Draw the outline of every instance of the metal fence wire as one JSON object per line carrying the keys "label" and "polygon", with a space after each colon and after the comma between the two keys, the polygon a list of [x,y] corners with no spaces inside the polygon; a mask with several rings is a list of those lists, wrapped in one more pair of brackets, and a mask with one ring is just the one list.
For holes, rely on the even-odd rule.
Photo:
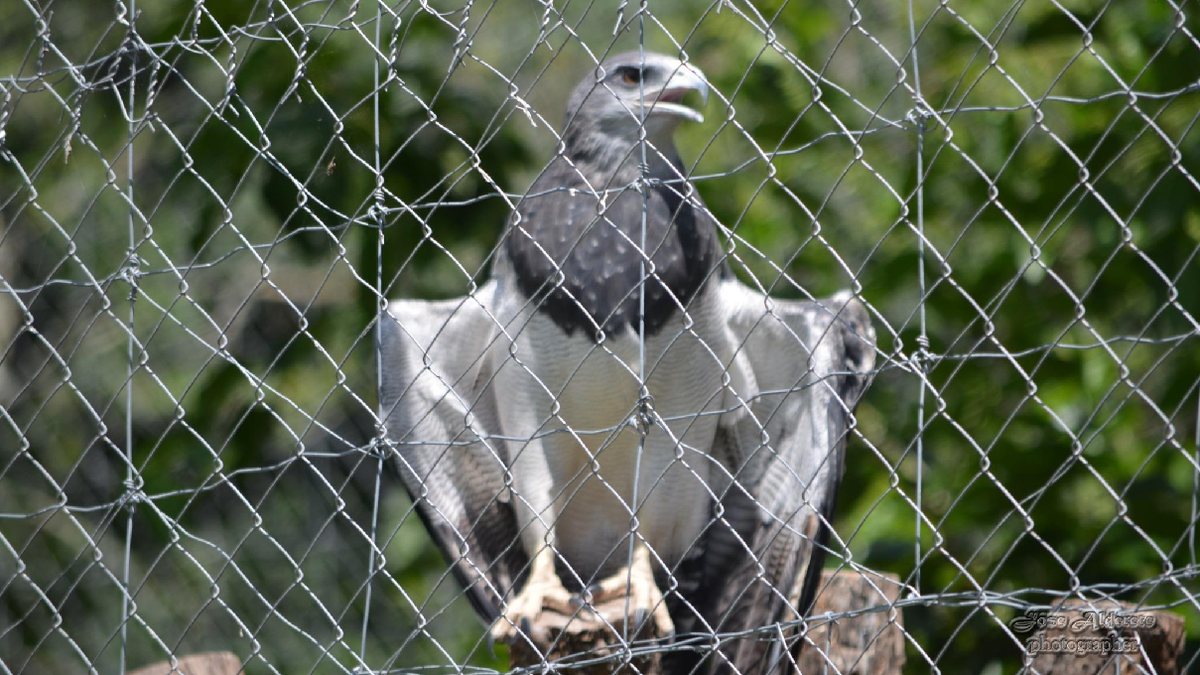
{"label": "metal fence wire", "polygon": [[[666,410],[697,372],[718,378],[717,390],[812,402],[850,374],[814,366],[823,345],[875,332],[859,363],[870,386],[857,403],[827,396],[828,414],[845,425],[821,450],[844,446],[844,472],[824,547],[826,568],[881,592],[848,611],[819,610],[839,587],[821,583],[808,620],[794,613],[740,634],[678,616],[675,639],[639,639],[614,627],[613,648],[589,662],[640,670],[634,655],[692,653],[713,658],[737,639],[817,642],[813,627],[869,615],[899,635],[904,657],[876,672],[1002,672],[1033,668],[1025,619],[1063,604],[1120,601],[1133,611],[1182,617],[1188,638],[1200,637],[1197,567],[1200,382],[1200,53],[1194,3],[1172,0],[923,0],[715,2],[228,0],[183,2],[3,0],[0,20],[0,673],[120,673],[202,652],[232,651],[244,673],[499,672],[509,665],[459,583],[478,549],[440,551],[431,538],[445,492],[402,458],[492,448],[577,446],[592,453],[566,505],[628,468],[603,439],[706,483],[705,504],[746,489],[712,448],[660,442],[683,425]],[[705,343],[705,318],[690,304],[648,338],[642,306],[621,332],[570,338],[607,362],[629,365],[625,385],[594,376],[545,389],[538,418],[533,394],[489,365],[490,401],[531,421],[533,429],[459,412],[457,429],[397,423],[379,388],[399,372],[439,378],[450,399],[468,377],[441,362],[447,350],[477,349],[469,364],[500,358],[510,373],[537,358],[490,302],[510,220],[549,161],[566,153],[562,121],[575,83],[603,77],[601,61],[625,52],[665,55],[703,74],[710,94],[702,122],[682,121],[674,137],[685,170],[665,193],[647,177],[659,149],[645,136],[637,178],[584,196],[638,195],[638,294],[646,303],[661,262],[644,242],[654,194],[674,194],[711,217],[723,278],[757,297],[739,308],[795,330],[791,342],[757,343],[750,327],[737,343],[765,381],[802,369],[781,391],[738,389],[730,359],[663,361],[667,387],[646,373],[663,340]],[[668,604],[726,593],[721,577],[688,591],[683,569],[717,557],[712,545],[702,555],[651,563]],[[625,512],[629,529],[686,516],[681,496],[657,499],[652,489]],[[389,301],[444,301],[492,320],[458,328],[441,313],[389,315]],[[709,431],[752,401],[726,408],[708,392],[682,418]],[[558,541],[618,538],[627,548],[651,535],[600,532],[577,516]],[[437,335],[445,349],[411,344],[405,364],[387,356],[388,324],[396,335]],[[571,422],[617,398],[629,419],[599,430]],[[518,462],[488,504],[522,503]],[[771,429],[814,428],[813,408],[798,407]],[[733,516],[716,507],[689,515],[707,532]],[[779,317],[816,302],[830,310],[812,324]],[[571,659],[550,655],[527,670],[571,669]],[[857,332],[833,335],[861,308]],[[1197,659],[1192,645],[1178,659],[1184,671]],[[773,579],[764,560],[750,582]],[[764,528],[779,514],[760,503]]]}

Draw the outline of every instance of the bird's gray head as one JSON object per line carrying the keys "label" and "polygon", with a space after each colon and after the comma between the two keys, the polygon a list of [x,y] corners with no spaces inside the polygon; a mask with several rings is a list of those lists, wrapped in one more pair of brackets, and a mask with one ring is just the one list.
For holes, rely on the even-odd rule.
{"label": "bird's gray head", "polygon": [[697,68],[670,56],[651,52],[627,52],[605,60],[575,88],[568,102],[566,139],[568,151],[589,151],[600,145],[615,151],[639,142],[643,124],[648,142],[663,152],[671,145],[671,135],[681,120],[704,121],[699,109],[683,104],[684,95],[696,93],[701,106],[707,101],[708,85],[704,74]]}

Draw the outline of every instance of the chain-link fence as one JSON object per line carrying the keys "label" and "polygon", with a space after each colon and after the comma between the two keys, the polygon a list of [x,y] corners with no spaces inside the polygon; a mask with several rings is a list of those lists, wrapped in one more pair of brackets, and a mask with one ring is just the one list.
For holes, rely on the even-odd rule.
{"label": "chain-link fence", "polygon": [[[710,95],[703,123],[681,123],[676,136],[690,202],[712,216],[727,279],[785,304],[758,303],[759,320],[847,289],[876,333],[866,394],[828,413],[844,423],[845,465],[824,564],[883,589],[882,599],[820,621],[872,614],[900,633],[909,672],[1012,672],[1029,663],[1028,637],[1013,620],[1072,601],[1121,601],[1135,610],[1183,617],[1189,638],[1200,632],[1195,533],[1200,491],[1196,417],[1200,409],[1200,132],[1200,45],[1188,1],[767,2],[398,2],[302,1],[89,2],[4,0],[0,15],[0,673],[119,672],[196,652],[233,651],[245,672],[493,672],[507,667],[452,571],[469,553],[438,550],[407,491],[395,458],[403,447],[455,449],[454,438],[403,438],[383,419],[379,389],[397,363],[380,357],[379,327],[389,321],[410,335],[441,328],[389,319],[388,300],[479,298],[504,251],[506,224],[548,161],[565,153],[561,122],[572,88],[617,52],[664,53],[704,73]],[[676,640],[632,640],[603,658],[622,664],[635,652],[716,654],[731,635],[675,615]],[[630,434],[673,429],[634,387]],[[783,395],[813,391],[848,374],[807,364]],[[754,635],[800,641],[800,617],[780,617]],[[668,604],[686,594],[670,579],[695,558],[655,568]],[[828,317],[814,336],[791,335],[812,356],[831,330]],[[736,345],[752,358],[769,357],[748,328]],[[415,370],[436,374],[437,353],[424,342]],[[736,412],[704,401],[691,422]],[[538,432],[592,433],[541,419]],[[619,339],[589,347],[615,360]],[[608,187],[647,194],[646,182]],[[786,421],[812,425],[808,407]],[[689,321],[678,335],[709,336]]]}

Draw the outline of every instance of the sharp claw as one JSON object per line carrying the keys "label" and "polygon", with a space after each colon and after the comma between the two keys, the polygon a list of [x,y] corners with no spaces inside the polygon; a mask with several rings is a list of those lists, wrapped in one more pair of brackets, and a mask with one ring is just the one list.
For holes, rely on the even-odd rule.
{"label": "sharp claw", "polygon": [[534,641],[532,625],[528,617],[521,617],[519,621],[520,623],[520,631],[527,640]]}
{"label": "sharp claw", "polygon": [[634,616],[633,628],[635,633],[644,627],[649,617],[649,613],[645,608],[640,608],[635,611]]}
{"label": "sharp claw", "polygon": [[496,657],[495,646],[496,638],[494,630],[488,630],[486,640],[487,648],[490,655],[494,658]]}

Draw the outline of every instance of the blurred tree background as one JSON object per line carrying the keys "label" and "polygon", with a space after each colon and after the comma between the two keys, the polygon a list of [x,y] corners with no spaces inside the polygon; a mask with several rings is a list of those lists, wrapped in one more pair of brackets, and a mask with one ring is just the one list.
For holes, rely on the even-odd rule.
{"label": "blurred tree background", "polygon": [[[1003,627],[1022,607],[1102,594],[1182,613],[1192,639],[1200,636],[1195,540],[1200,316],[1200,51],[1194,5],[1166,1],[984,0],[965,2],[835,1],[588,3],[573,0],[383,4],[343,0],[143,2],[4,0],[0,23],[0,672],[115,672],[179,654],[228,648],[247,661],[247,673],[330,673],[421,666],[503,668],[388,466],[378,458],[373,324],[382,298],[460,296],[487,277],[490,254],[513,204],[554,151],[567,90],[606,54],[638,47],[686,55],[712,80],[706,123],[683,127],[678,142],[704,199],[724,226],[738,273],[781,297],[809,297],[853,287],[874,312],[881,370],[857,413],[830,563],[897,573],[907,585],[908,671],[1009,672],[1019,668],[1022,636]],[[384,555],[371,560],[372,531]]]}

